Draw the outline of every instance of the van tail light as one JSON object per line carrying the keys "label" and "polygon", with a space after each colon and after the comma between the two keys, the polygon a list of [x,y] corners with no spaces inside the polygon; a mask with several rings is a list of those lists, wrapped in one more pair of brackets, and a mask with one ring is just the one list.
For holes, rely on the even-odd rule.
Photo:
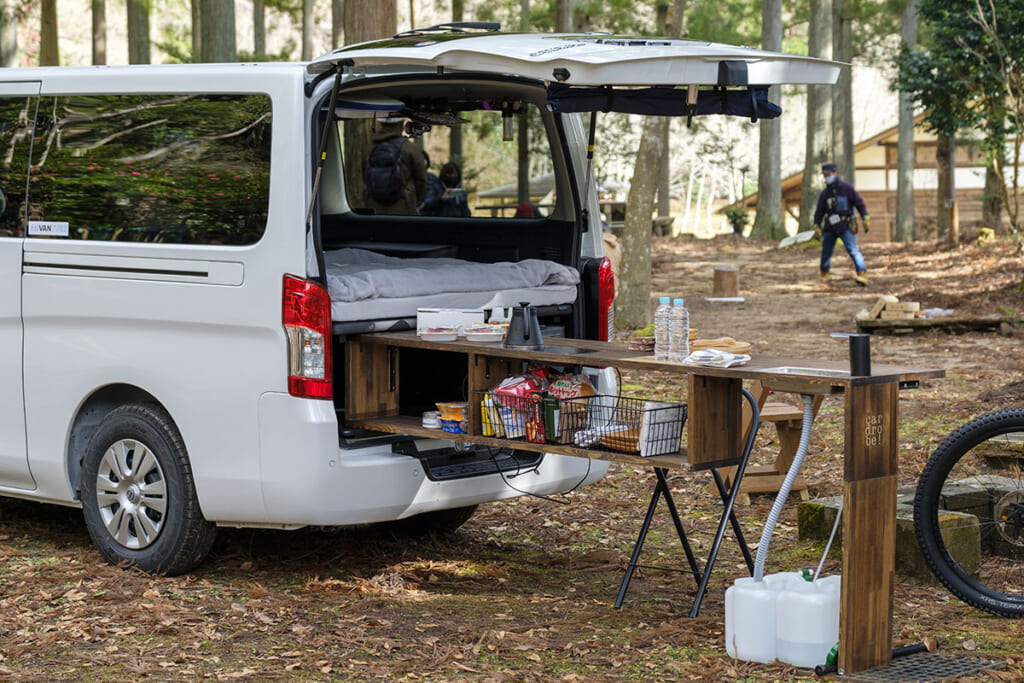
{"label": "van tail light", "polygon": [[615,280],[610,261],[606,256],[601,261],[598,272],[598,340],[606,341],[611,340],[614,321]]}
{"label": "van tail light", "polygon": [[290,395],[303,398],[332,399],[331,320],[330,298],[327,290],[318,283],[285,274],[283,286],[282,319],[288,342],[288,390]]}

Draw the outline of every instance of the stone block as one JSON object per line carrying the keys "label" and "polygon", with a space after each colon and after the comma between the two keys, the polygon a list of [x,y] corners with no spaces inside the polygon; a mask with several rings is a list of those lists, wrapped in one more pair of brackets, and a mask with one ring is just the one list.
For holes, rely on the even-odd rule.
{"label": "stone block", "polygon": [[[980,526],[976,516],[960,512],[941,511],[939,521],[942,535],[947,546],[960,564],[971,572],[976,571],[980,563]],[[896,553],[896,570],[898,574],[913,577],[923,581],[932,582],[934,578],[919,550],[913,523],[913,510],[911,505],[897,504]],[[798,503],[798,539],[826,543],[833,527],[842,496],[836,496]],[[833,544],[833,549],[841,549],[841,525]]]}
{"label": "stone block", "polygon": [[[803,540],[815,540],[823,543],[827,542],[835,522],[842,496],[834,496],[807,501],[803,501],[798,504],[798,539]],[[833,542],[833,549],[841,549],[841,541],[842,531],[840,527]]]}
{"label": "stone block", "polygon": [[[980,568],[981,551],[980,525],[976,516],[959,512],[940,511],[938,517],[940,531],[947,548],[963,569],[973,574]],[[901,505],[897,507],[896,550],[896,570],[898,574],[913,577],[926,582],[937,582],[920,550],[913,523],[913,510],[911,506]]]}

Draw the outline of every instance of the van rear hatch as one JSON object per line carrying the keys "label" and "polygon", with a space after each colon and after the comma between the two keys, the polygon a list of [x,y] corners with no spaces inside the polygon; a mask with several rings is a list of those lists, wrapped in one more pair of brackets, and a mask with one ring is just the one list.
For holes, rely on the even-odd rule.
{"label": "van rear hatch", "polygon": [[[403,65],[451,71],[500,73],[577,85],[629,86],[678,85],[718,85],[831,84],[837,79],[841,64],[815,58],[700,41],[603,35],[467,33],[438,35],[410,32],[390,40],[367,42],[336,50],[311,62],[308,67],[310,73],[319,74],[340,66],[371,70],[375,67]],[[745,82],[722,83],[722,64],[744,65]]]}

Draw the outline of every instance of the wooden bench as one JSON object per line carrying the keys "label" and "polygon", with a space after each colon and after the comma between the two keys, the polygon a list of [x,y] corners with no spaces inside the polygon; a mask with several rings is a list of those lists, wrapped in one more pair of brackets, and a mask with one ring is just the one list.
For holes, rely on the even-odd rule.
{"label": "wooden bench", "polygon": [[[740,494],[761,493],[775,493],[779,491],[796,454],[802,430],[803,408],[783,401],[770,400],[771,395],[758,380],[750,388],[761,410],[760,419],[762,425],[769,423],[774,424],[778,438],[779,450],[771,464],[749,464],[740,484]],[[803,475],[798,473],[790,492],[798,492],[803,501],[809,498],[807,481]],[[743,440],[747,438],[751,425],[751,411],[744,404],[743,419]],[[728,486],[732,484],[735,468],[723,468],[722,473]],[[812,418],[816,416],[824,396],[815,395],[812,405]]]}

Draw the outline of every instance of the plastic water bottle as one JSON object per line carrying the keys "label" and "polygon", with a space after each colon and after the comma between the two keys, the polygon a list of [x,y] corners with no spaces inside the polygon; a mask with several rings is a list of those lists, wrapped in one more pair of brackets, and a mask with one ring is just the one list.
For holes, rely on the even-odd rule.
{"label": "plastic water bottle", "polygon": [[669,322],[669,360],[675,362],[683,362],[689,354],[689,315],[684,305],[684,299],[676,298],[670,311]]}
{"label": "plastic water bottle", "polygon": [[669,322],[671,306],[669,297],[660,297],[659,304],[656,309],[654,315],[655,356],[656,360],[668,360],[670,347],[669,338]]}

